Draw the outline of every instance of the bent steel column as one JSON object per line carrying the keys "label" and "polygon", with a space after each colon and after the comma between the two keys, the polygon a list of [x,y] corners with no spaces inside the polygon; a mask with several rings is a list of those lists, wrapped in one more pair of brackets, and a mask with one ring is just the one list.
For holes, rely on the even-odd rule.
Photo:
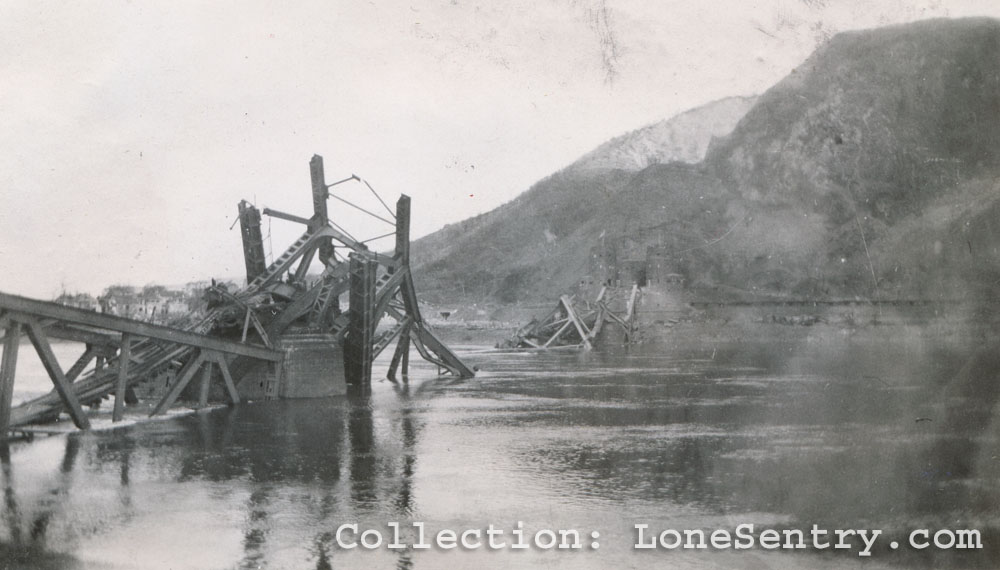
{"label": "bent steel column", "polygon": [[266,271],[266,264],[261,227],[261,220],[260,211],[244,199],[238,204],[239,216],[246,270],[247,282],[251,283],[259,275]]}
{"label": "bent steel column", "polygon": [[365,390],[370,389],[373,354],[373,337],[375,326],[374,312],[375,304],[377,262],[359,254],[351,253],[350,258],[350,267],[351,277],[349,307],[349,321],[344,348],[345,377],[348,385]]}
{"label": "bent steel column", "polygon": [[2,358],[0,365],[0,439],[5,438],[10,421],[10,415],[12,403],[12,396],[21,330],[21,324],[12,320],[7,327],[4,342]]}

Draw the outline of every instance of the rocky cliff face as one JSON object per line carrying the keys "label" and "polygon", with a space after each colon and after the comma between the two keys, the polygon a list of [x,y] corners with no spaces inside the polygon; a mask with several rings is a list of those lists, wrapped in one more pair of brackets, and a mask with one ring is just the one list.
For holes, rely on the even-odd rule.
{"label": "rocky cliff face", "polygon": [[698,163],[703,159],[713,139],[728,135],[754,104],[756,97],[730,97],[701,106],[673,117],[617,137],[601,145],[570,166],[569,170],[585,172],[589,170],[614,169],[636,172],[653,165],[675,162]]}

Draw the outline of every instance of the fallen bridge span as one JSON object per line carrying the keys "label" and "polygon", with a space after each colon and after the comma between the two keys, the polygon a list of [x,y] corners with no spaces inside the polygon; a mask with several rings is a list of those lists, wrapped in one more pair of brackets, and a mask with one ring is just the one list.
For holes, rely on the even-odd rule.
{"label": "fallen bridge span", "polygon": [[[371,389],[372,361],[396,341],[388,376],[393,381],[398,370],[406,381],[410,345],[441,372],[465,378],[475,375],[433,332],[422,317],[409,262],[410,197],[401,195],[394,211],[368,186],[388,212],[388,219],[331,194],[331,187],[349,180],[364,182],[355,176],[329,185],[325,180],[322,156],[314,156],[310,163],[314,213],[308,218],[266,209],[263,214],[306,226],[303,235],[267,265],[260,228],[261,212],[244,200],[238,205],[248,285],[237,292],[213,284],[205,293],[210,302],[205,314],[176,326],[159,325],[38,300],[0,293],[0,329],[3,348],[0,366],[0,438],[19,426],[57,419],[65,410],[80,430],[91,426],[83,407],[114,397],[113,421],[122,420],[126,406],[137,403],[136,388],[164,377],[150,415],[162,414],[183,395],[200,370],[198,405],[206,405],[214,382],[221,384],[229,404],[238,404],[242,398],[263,399],[337,394],[349,390],[364,393]],[[54,386],[52,393],[12,406],[20,340],[27,335]],[[326,203],[332,196],[393,227],[390,233],[366,240],[355,239],[330,220]],[[50,338],[82,343],[82,354],[66,369],[53,354]],[[395,236],[394,250],[383,254],[369,249],[365,242]]]}

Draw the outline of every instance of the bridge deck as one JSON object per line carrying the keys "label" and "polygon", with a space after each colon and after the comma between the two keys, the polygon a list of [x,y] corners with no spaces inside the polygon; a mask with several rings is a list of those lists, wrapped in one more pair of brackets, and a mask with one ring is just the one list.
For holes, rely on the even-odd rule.
{"label": "bridge deck", "polygon": [[[218,365],[233,400],[237,400],[224,355],[281,363],[284,353],[266,347],[209,336],[200,332],[153,324],[9,294],[0,293],[0,330],[4,330],[2,363],[0,367],[0,437],[4,436],[9,428],[57,417],[65,408],[79,428],[90,426],[81,406],[115,393],[115,420],[122,418],[125,398],[131,387],[157,371],[178,361],[192,364],[191,374],[182,374],[175,386],[156,408],[158,413],[173,401],[198,367]],[[12,401],[18,349],[22,333],[28,336],[55,387],[54,391],[13,408]],[[84,343],[87,349],[65,373],[52,350],[48,337],[66,339]],[[87,374],[82,373],[94,358],[99,363]],[[191,328],[198,329],[202,323],[197,323]]]}

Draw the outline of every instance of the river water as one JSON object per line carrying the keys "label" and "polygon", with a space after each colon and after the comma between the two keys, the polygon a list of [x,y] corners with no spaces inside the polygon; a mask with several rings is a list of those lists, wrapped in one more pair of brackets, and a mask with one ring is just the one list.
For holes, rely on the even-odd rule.
{"label": "river water", "polygon": [[[1000,428],[997,411],[1000,353],[979,342],[928,340],[921,334],[865,335],[814,331],[771,338],[676,342],[586,353],[497,353],[472,344],[457,347],[463,358],[481,368],[475,380],[436,378],[434,370],[414,359],[408,389],[376,382],[371,397],[251,403],[114,429],[48,437],[13,444],[2,453],[4,495],[0,520],[0,565],[16,568],[417,568],[935,568],[1000,566]],[[765,550],[755,540],[754,548],[636,549],[637,524],[646,524],[646,539],[668,529],[736,530],[740,524],[753,524],[755,537],[764,529],[804,529],[807,548]],[[440,530],[480,529],[482,548],[388,549],[390,521],[400,523],[403,542],[416,540],[415,522],[424,524],[428,542]],[[866,558],[856,535],[847,549],[815,549],[809,531],[876,528],[882,531]],[[381,531],[387,541],[375,549],[344,549],[336,532],[346,522]],[[938,549],[932,544],[935,531],[980,530],[981,550]],[[538,530],[577,530],[581,548],[547,549],[532,543]],[[519,520],[531,547],[490,549],[483,529],[492,524],[510,545]],[[913,529],[929,529],[926,550],[910,547],[907,536]],[[348,530],[341,542],[357,540]]]}

